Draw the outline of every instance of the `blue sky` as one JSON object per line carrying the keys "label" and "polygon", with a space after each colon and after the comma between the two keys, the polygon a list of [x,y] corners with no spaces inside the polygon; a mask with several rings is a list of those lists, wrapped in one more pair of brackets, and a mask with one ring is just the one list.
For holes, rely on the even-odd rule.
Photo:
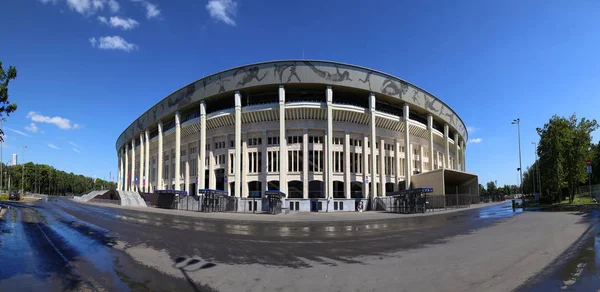
{"label": "blue sky", "polygon": [[5,23],[1,38],[0,59],[5,66],[15,65],[19,76],[9,87],[10,98],[20,107],[3,125],[7,135],[3,156],[6,162],[26,144],[25,160],[50,164],[67,171],[105,178],[116,173],[117,165],[115,142],[121,131],[143,112],[171,92],[205,75],[243,64],[279,59],[300,58],[323,59],[355,64],[387,72],[420,86],[436,95],[457,111],[470,130],[471,143],[467,146],[467,169],[478,175],[481,183],[496,179],[499,184],[516,184],[518,161],[517,130],[511,120],[521,117],[523,166],[531,164],[535,156],[532,142],[538,140],[535,128],[540,127],[554,114],[596,117],[600,103],[600,59],[597,54],[600,43],[600,1],[406,1],[351,1],[147,0],[1,0],[0,18]]}

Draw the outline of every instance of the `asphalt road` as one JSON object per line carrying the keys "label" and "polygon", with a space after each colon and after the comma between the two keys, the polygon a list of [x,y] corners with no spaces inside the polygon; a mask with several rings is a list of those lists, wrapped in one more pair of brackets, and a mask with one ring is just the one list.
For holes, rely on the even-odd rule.
{"label": "asphalt road", "polygon": [[[214,291],[211,287],[189,280],[187,272],[208,269],[223,264],[257,264],[295,268],[307,267],[307,262],[326,262],[357,263],[353,258],[359,255],[383,255],[387,253],[441,243],[454,236],[468,233],[497,223],[516,214],[509,207],[510,203],[477,209],[427,216],[381,220],[342,222],[243,222],[228,220],[197,218],[144,212],[84,204],[65,199],[52,199],[48,202],[38,201],[30,203],[0,202],[0,206],[9,209],[0,222],[0,291],[52,290],[105,291],[149,290],[178,291]],[[132,246],[144,246],[168,255],[148,263],[141,263],[122,250]],[[181,274],[164,272],[173,269]]]}

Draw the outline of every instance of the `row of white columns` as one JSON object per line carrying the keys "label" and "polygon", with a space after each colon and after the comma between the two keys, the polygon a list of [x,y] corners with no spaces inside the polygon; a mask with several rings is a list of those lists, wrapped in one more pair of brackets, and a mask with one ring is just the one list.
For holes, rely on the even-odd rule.
{"label": "row of white columns", "polygon": [[[145,180],[140,190],[136,189],[135,178],[135,139],[131,139],[131,171],[129,167],[129,153],[125,145],[119,153],[119,173],[118,190],[124,190],[150,192],[149,172],[150,144],[149,130],[147,128],[144,133],[140,133],[140,156],[141,162],[138,171],[138,177],[140,181]],[[369,96],[369,121],[370,135],[363,140],[365,148],[370,141],[371,173],[371,180],[366,170],[369,164],[367,152],[363,151],[363,164],[366,171],[363,171],[364,191],[370,193],[369,198],[378,193],[375,178],[377,163],[377,151],[380,151],[380,174],[379,195],[385,194],[384,155],[384,141],[382,138],[377,149],[376,110],[376,95],[372,92]],[[325,161],[324,169],[325,197],[333,197],[333,160],[331,148],[333,143],[333,89],[328,85],[326,95],[327,124],[324,149]],[[237,90],[234,95],[235,112],[234,173],[234,193],[237,197],[242,195],[242,174],[241,163],[242,159],[241,106],[241,93]],[[280,191],[287,193],[287,142],[285,118],[285,89],[282,84],[279,88],[279,139],[280,143],[279,170]],[[412,145],[410,141],[410,107],[406,103],[403,107],[403,116],[400,120],[405,124],[403,138],[405,151],[404,166],[400,165],[399,150],[400,142],[396,141],[396,176],[400,167],[404,167],[405,172],[405,185],[408,189],[411,185],[412,165]],[[198,142],[197,160],[198,168],[198,189],[205,189],[205,163],[207,139],[206,134],[206,107],[203,100],[200,104],[200,138]],[[461,141],[459,150],[458,134],[454,134],[455,154],[455,165],[451,165],[449,141],[449,125],[444,124],[444,156],[443,167],[457,169],[462,164],[461,170],[465,171],[465,159],[464,142]],[[175,157],[171,157],[175,162],[175,189],[180,190],[181,144],[181,119],[180,112],[175,113]],[[156,189],[164,189],[165,185],[163,181],[163,122],[158,122],[157,175],[156,179],[157,183]],[[429,153],[429,170],[433,170],[434,163],[433,132],[433,118],[430,114],[427,118]],[[350,187],[350,166],[349,136],[346,135],[344,160],[346,160],[345,166],[346,180],[345,189]],[[189,153],[185,169],[185,182],[189,181]],[[213,170],[212,151],[210,151],[209,172]],[[308,159],[304,159],[304,173],[308,172]],[[303,177],[304,187],[308,188],[308,177]],[[307,134],[305,130],[303,143],[308,144]],[[266,173],[266,163],[263,163],[262,173]],[[421,171],[423,171],[423,161],[421,157]],[[263,159],[266,159],[266,153],[262,153]],[[424,155],[422,145],[420,154]],[[262,139],[266,144],[266,136]],[[367,190],[369,181],[371,188]],[[129,177],[129,184],[125,181]]]}

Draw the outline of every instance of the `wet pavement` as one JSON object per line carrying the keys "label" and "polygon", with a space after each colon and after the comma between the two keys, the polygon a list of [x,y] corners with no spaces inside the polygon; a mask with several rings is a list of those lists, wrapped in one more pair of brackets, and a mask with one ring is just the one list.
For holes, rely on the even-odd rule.
{"label": "wet pavement", "polygon": [[[198,218],[136,211],[84,204],[65,199],[54,198],[48,202],[38,201],[30,203],[0,202],[0,206],[8,209],[0,225],[0,291],[25,290],[45,290],[110,291],[114,290],[213,291],[213,289],[189,279],[186,272],[207,269],[222,264],[259,264],[303,269],[310,262],[326,263],[331,260],[343,263],[359,263],[355,257],[366,255],[383,256],[387,253],[442,243],[454,236],[469,233],[519,214],[511,209],[510,202],[489,207],[417,217],[345,222],[245,222],[229,220]],[[168,256],[157,262],[141,262],[122,251],[128,248],[141,246],[149,250],[165,252]],[[174,269],[178,274],[164,272]],[[168,267],[163,270],[156,266]]]}
{"label": "wet pavement", "polygon": [[583,216],[583,220],[591,223],[590,227],[586,233],[582,235],[575,244],[552,262],[547,268],[528,280],[526,283],[519,287],[518,291],[541,291],[545,292],[552,291],[600,291],[600,210],[595,209],[588,212]]}

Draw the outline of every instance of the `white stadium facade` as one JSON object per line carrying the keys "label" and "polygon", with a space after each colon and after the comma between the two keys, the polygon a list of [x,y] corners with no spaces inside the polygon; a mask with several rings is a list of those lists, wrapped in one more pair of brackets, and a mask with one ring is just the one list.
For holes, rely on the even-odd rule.
{"label": "white stadium facade", "polygon": [[222,190],[242,203],[251,198],[263,198],[266,190],[279,190],[287,195],[285,204],[292,211],[322,211],[325,204],[332,211],[355,211],[355,201],[366,201],[410,188],[431,187],[436,195],[464,194],[478,195],[477,176],[466,172],[465,156],[468,133],[464,123],[450,107],[429,92],[391,75],[357,66],[325,61],[289,60],[252,64],[223,71],[198,80],[172,93],[137,118],[119,137],[116,143],[118,159],[118,190],[145,193],[153,193],[162,190],[181,190],[195,196],[200,188]]}

